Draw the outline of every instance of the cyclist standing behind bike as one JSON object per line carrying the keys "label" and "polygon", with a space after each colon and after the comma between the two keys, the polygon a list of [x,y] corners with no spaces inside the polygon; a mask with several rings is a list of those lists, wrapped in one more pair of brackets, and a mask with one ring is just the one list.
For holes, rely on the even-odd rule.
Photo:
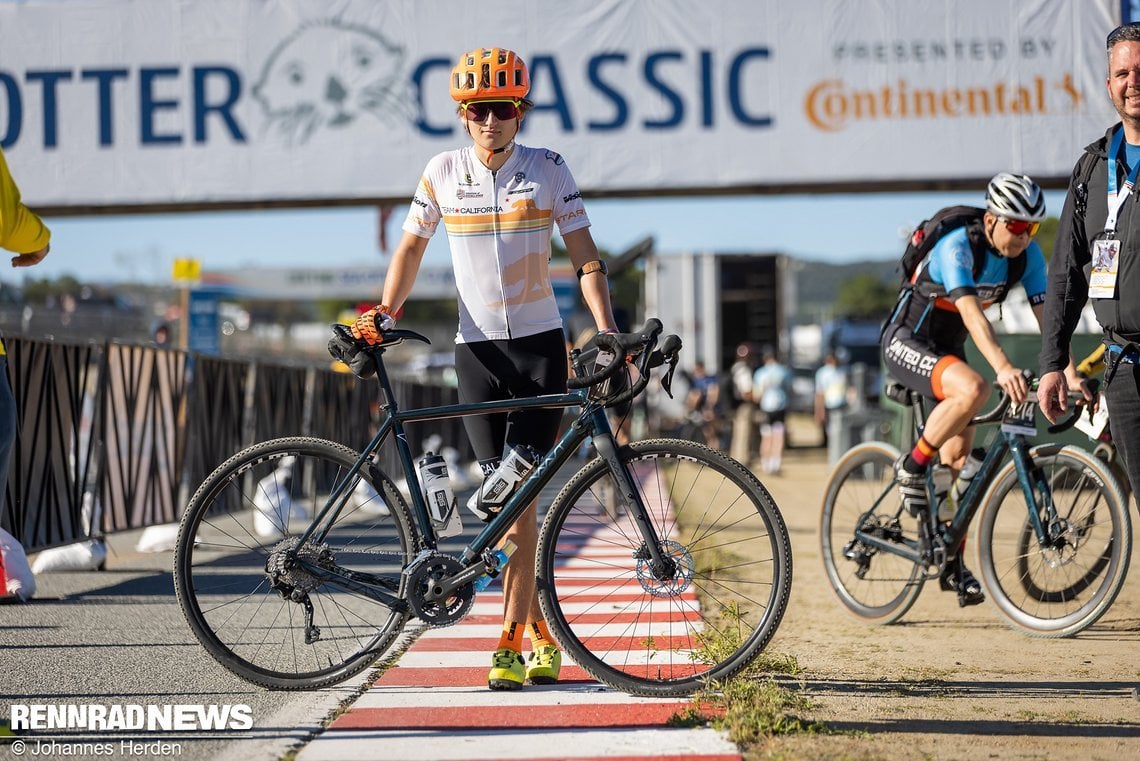
{"label": "cyclist standing behind bike", "polygon": [[[882,351],[887,371],[905,386],[937,401],[913,450],[902,455],[894,466],[903,503],[912,515],[926,515],[929,509],[924,475],[935,454],[956,473],[962,467],[973,443],[974,429],[969,422],[989,399],[989,383],[965,362],[965,340],[970,337],[997,375],[997,382],[1016,405],[1025,401],[1029,389],[1025,378],[1004,352],[983,309],[1004,300],[1012,283],[1007,282],[1011,259],[1027,257],[1020,279],[1040,327],[1046,286],[1046,265],[1040,248],[1032,239],[1045,215],[1045,201],[1040,187],[1027,176],[1002,172],[989,182],[982,225],[985,247],[984,263],[978,271],[966,226],[944,234],[917,268],[909,284],[910,297],[902,299],[884,333]],[[943,572],[940,585],[945,591],[957,591],[962,604],[977,604],[985,600],[980,584],[962,562],[960,547]]]}
{"label": "cyclist standing behind bike", "polygon": [[[356,337],[376,341],[380,330],[389,328],[411,291],[428,242],[442,220],[448,236],[458,293],[459,317],[455,363],[461,404],[566,392],[568,369],[562,322],[549,275],[552,227],[557,222],[568,255],[577,271],[583,298],[600,332],[616,332],[604,263],[599,258],[579,190],[562,157],[551,150],[523,146],[514,141],[530,104],[528,69],[516,52],[501,48],[480,48],[462,55],[452,71],[450,92],[472,145],[436,155],[425,168],[385,279],[382,303],[360,317],[352,328]],[[533,503],[505,537],[517,545],[516,555],[503,571],[504,626],[487,681],[491,689],[519,689],[525,681],[553,684],[558,677],[562,657],[543,622],[535,593],[534,559],[537,540],[537,510]],[[466,430],[484,475],[494,472],[506,447],[527,445],[544,454],[555,442],[562,411],[557,409],[463,417]],[[521,653],[524,630],[531,641],[531,657],[524,663]]]}

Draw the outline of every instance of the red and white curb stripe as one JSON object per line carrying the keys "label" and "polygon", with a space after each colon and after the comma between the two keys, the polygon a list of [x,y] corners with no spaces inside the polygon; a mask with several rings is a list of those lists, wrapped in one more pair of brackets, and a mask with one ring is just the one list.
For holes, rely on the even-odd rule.
{"label": "red and white curb stripe", "polygon": [[691,705],[685,699],[658,699],[630,696],[599,684],[573,664],[564,661],[558,685],[527,686],[518,691],[492,692],[485,687],[491,652],[497,644],[501,621],[501,594],[483,593],[469,616],[457,626],[428,631],[352,707],[299,753],[297,761],[345,761],[379,759],[462,761],[548,759],[684,759],[694,761],[741,761],[737,748],[716,730],[666,727],[668,719]]}
{"label": "red and white curb stripe", "polygon": [[[498,643],[502,624],[502,594],[495,589],[480,594],[470,614],[456,626],[426,631],[354,705],[298,754],[297,761],[347,761],[375,759],[417,761],[517,761],[545,759],[605,760],[673,759],[691,761],[741,761],[740,751],[717,730],[666,727],[668,719],[692,705],[686,699],[657,699],[631,696],[598,683],[564,656],[559,683],[547,686],[526,686],[517,691],[493,692],[485,686],[491,655]],[[583,543],[563,567],[574,568],[574,582],[561,581],[562,588],[577,582],[592,593],[568,597],[567,613],[587,613],[602,599],[611,604],[636,601],[643,591],[627,596],[614,593],[624,582],[608,580],[613,573],[587,561],[609,557],[629,557],[628,550],[615,552],[608,530],[596,523],[584,526]],[[652,633],[628,626],[634,620],[608,613],[598,615],[594,638],[643,636]],[[578,616],[576,624],[590,623],[590,616]],[[698,605],[690,590],[692,610]],[[668,505],[650,505],[665,512]]]}

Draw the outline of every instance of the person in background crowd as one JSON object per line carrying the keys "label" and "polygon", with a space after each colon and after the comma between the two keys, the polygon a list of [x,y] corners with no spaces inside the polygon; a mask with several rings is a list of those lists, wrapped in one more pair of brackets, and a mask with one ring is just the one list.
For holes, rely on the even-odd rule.
{"label": "person in background crowd", "polygon": [[152,336],[152,339],[155,345],[160,348],[169,348],[171,343],[170,327],[165,323],[160,323],[155,326]]}
{"label": "person in background crowd", "polygon": [[1140,245],[1140,214],[1135,201],[1128,202],[1140,169],[1140,24],[1133,23],[1116,28],[1107,38],[1107,92],[1120,118],[1100,139],[1086,147],[1073,170],[1050,264],[1045,299],[1037,399],[1044,416],[1054,423],[1067,408],[1067,392],[1079,388],[1088,400],[1093,396],[1074,369],[1071,357],[1071,338],[1087,300],[1091,298],[1096,317],[1104,332],[1104,395],[1109,411],[1114,445],[1122,455],[1134,495],[1140,485],[1140,321],[1140,264],[1136,261]]}
{"label": "person in background crowd", "polygon": [[760,455],[762,471],[769,474],[778,474],[781,469],[786,437],[786,416],[792,377],[790,370],[779,362],[775,349],[767,345],[762,351],[763,363],[754,374],[752,393],[758,400],[763,420],[760,429],[761,436]]}
{"label": "person in background crowd", "polygon": [[720,448],[720,414],[719,383],[716,375],[708,373],[705,364],[701,361],[696,361],[690,376],[690,387],[686,399],[686,407],[694,418],[699,419],[701,431],[706,445],[713,448]]}
{"label": "person in background crowd", "polygon": [[[526,99],[530,85],[527,64],[512,50],[488,46],[464,53],[452,70],[450,92],[471,145],[435,155],[423,172],[385,279],[382,302],[356,320],[352,328],[355,339],[378,343],[411,293],[427,244],[442,220],[447,231],[458,293],[459,320],[455,359],[459,401],[463,404],[566,392],[568,366],[566,340],[549,273],[552,227],[557,223],[597,332],[616,332],[605,265],[589,232],[590,222],[574,179],[563,158],[552,150],[520,146],[515,138],[532,103]],[[503,572],[504,622],[486,682],[491,690],[515,690],[528,683],[549,684],[558,680],[562,653],[549,634],[535,595],[536,506],[532,504],[506,535],[518,548]],[[492,474],[507,450],[528,446],[544,454],[556,441],[562,410],[520,411],[462,418],[484,475]],[[531,652],[525,663],[522,655],[524,631],[530,640]],[[476,513],[488,522],[494,515]]]}
{"label": "person in background crowd", "polygon": [[846,369],[840,365],[837,353],[829,350],[825,355],[823,364],[815,373],[815,387],[814,416],[821,429],[822,446],[827,447],[829,422],[832,415],[847,406],[848,378]]}
{"label": "person in background crowd", "polygon": [[752,344],[744,342],[737,346],[736,359],[730,369],[730,378],[735,406],[733,419],[730,452],[731,457],[747,466],[755,447],[756,419],[757,406],[752,394],[753,375],[756,369],[756,351]]}
{"label": "person in background crowd", "polygon": [[[0,151],[0,247],[17,254],[10,259],[12,267],[30,267],[42,261],[50,250],[50,231],[40,218],[22,203],[20,191],[10,173],[2,151]],[[0,340],[0,508],[5,498],[11,457],[17,435],[18,417],[16,403],[7,373],[7,356],[4,344]],[[0,584],[0,599],[6,597],[7,589]]]}

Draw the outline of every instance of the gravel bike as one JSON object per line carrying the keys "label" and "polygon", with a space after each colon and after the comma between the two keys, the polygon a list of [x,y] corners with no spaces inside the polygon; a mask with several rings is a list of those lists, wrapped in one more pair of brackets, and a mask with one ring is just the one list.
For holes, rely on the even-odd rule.
{"label": "gravel bike", "polygon": [[[930,513],[913,517],[902,507],[892,467],[900,452],[887,442],[865,442],[849,450],[837,464],[826,486],[820,528],[822,557],[830,584],[849,613],[869,623],[886,624],[898,621],[916,601],[925,581],[939,576],[964,539],[971,521],[978,515],[974,544],[980,581],[988,599],[1011,627],[1037,637],[1070,637],[1093,624],[1112,604],[1124,583],[1131,554],[1132,533],[1126,498],[1115,478],[1102,461],[1083,449],[1055,444],[1029,445],[1027,438],[1034,435],[1035,403],[1028,400],[1018,411],[1004,394],[994,409],[971,420],[972,426],[1002,422],[1002,429],[989,444],[978,473],[962,495],[950,522],[939,521],[931,477],[926,478]],[[887,397],[913,409],[916,439],[926,418],[923,397],[897,384],[889,385]],[[1076,396],[1071,417],[1048,430],[1054,434],[1071,427],[1084,409]]]}
{"label": "gravel bike", "polygon": [[[193,495],[182,519],[174,566],[176,594],[191,629],[210,655],[244,680],[275,689],[309,689],[340,682],[363,670],[388,651],[414,617],[428,627],[455,625],[472,609],[477,578],[498,572],[497,544],[555,474],[590,439],[597,454],[564,484],[545,513],[535,559],[539,603],[552,633],[570,660],[600,681],[632,694],[680,696],[737,673],[759,654],[776,631],[788,601],[792,573],[790,541],[782,516],[764,486],[741,464],[694,442],[658,438],[618,447],[604,411],[644,391],[652,369],[667,365],[660,383],[669,392],[681,342],[675,335],[658,342],[662,323],[651,319],[640,332],[598,336],[598,345],[619,359],[603,369],[572,352],[574,373],[567,393],[482,403],[400,410],[383,362],[383,353],[407,340],[428,341],[411,330],[390,330],[376,346],[361,346],[375,371],[382,419],[375,437],[359,452],[335,442],[305,437],[278,438],[239,451],[211,473]],[[406,423],[490,412],[575,406],[581,409],[564,434],[523,481],[498,513],[458,555],[441,553],[404,431]],[[410,495],[410,505],[376,457],[384,445],[395,446]],[[273,520],[266,520],[265,503],[276,506]],[[626,383],[605,383],[618,373],[625,373]]]}

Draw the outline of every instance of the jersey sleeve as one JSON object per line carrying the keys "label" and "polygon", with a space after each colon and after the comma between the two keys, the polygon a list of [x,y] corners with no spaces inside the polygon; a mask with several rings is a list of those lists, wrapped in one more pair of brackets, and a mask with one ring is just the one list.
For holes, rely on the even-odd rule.
{"label": "jersey sleeve", "polygon": [[402,228],[404,231],[423,238],[432,238],[442,217],[441,210],[437,199],[436,190],[443,175],[443,163],[442,156],[437,156],[431,160],[425,169],[413,196],[410,208]]}
{"label": "jersey sleeve", "polygon": [[544,158],[554,164],[553,187],[555,194],[553,200],[553,217],[562,235],[590,226],[590,222],[578,186],[560,154],[547,150]]}
{"label": "jersey sleeve", "polygon": [[40,218],[22,203],[20,193],[10,174],[2,152],[0,152],[0,246],[19,254],[34,252],[43,249],[50,241],[50,231]]}
{"label": "jersey sleeve", "polygon": [[947,295],[953,300],[966,295],[977,295],[976,283],[973,273],[973,255],[965,228],[961,228],[945,236],[936,243],[930,253],[931,261],[928,269],[931,280],[942,285]]}
{"label": "jersey sleeve", "polygon": [[1047,268],[1043,253],[1038,245],[1034,240],[1029,246],[1024,254],[1027,258],[1025,271],[1022,275],[1021,282],[1025,290],[1029,303],[1033,305],[1044,303],[1047,286]]}

